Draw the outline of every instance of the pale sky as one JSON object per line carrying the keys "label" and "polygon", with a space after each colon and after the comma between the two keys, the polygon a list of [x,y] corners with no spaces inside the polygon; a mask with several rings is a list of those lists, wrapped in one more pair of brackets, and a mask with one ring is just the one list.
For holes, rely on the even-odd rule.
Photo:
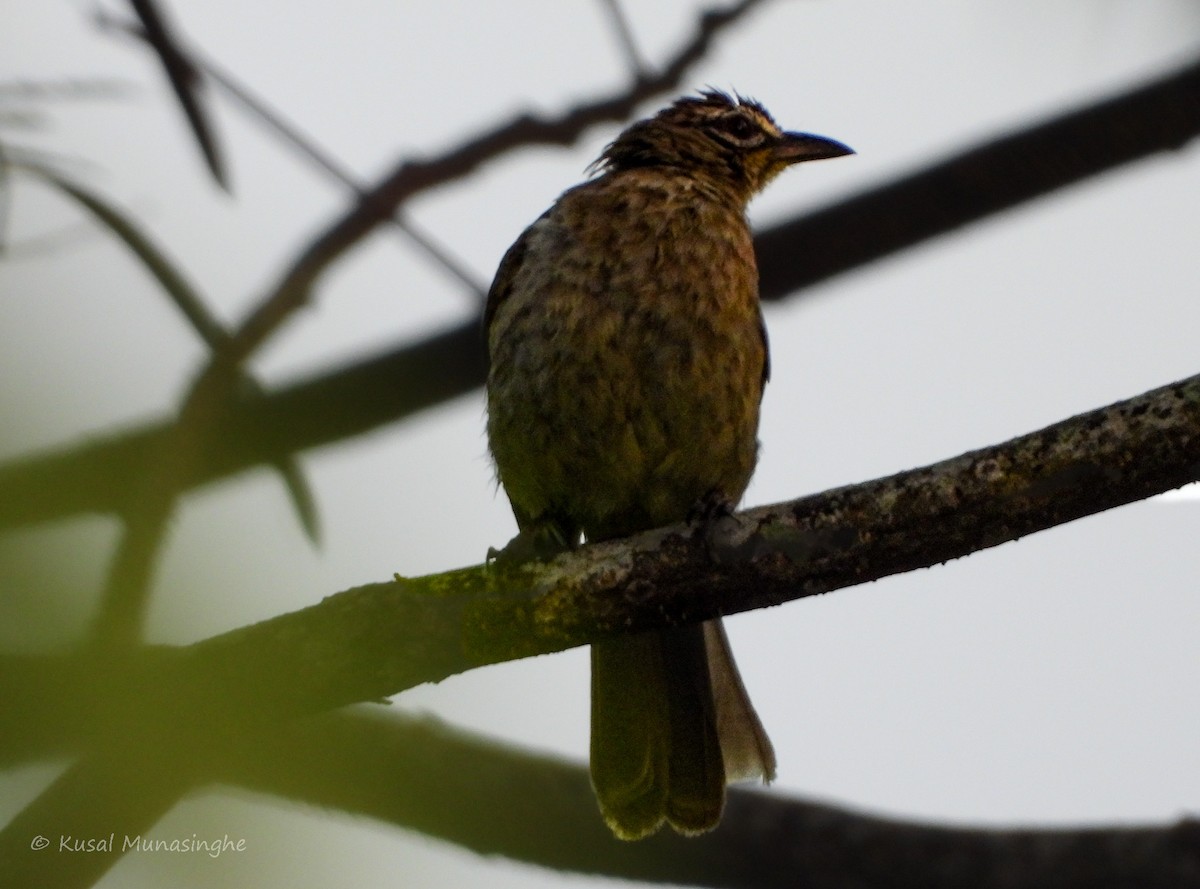
{"label": "pale sky", "polygon": [[[1200,622],[1200,503],[1156,500],[1113,511],[949,564],[728,621],[746,683],[779,752],[778,790],[902,817],[995,824],[1168,821],[1200,807],[1197,626]],[[767,311],[774,371],[763,409],[761,462],[745,503],[776,501],[933,462],[1196,373],[1200,254],[1195,250],[1200,156],[1193,147],[1113,172],[835,280]],[[752,208],[752,220],[764,224],[880,182],[941,156],[1185,63],[1200,49],[1200,13],[1186,0],[1109,0],[1105,2],[784,0],[768,4],[723,39],[687,85],[733,88],[762,100],[783,126],[840,138],[859,154],[786,173]],[[550,113],[623,84],[622,56],[596,0],[326,4],[174,0],[168,5],[181,31],[368,182],[403,156],[428,157],[527,108]],[[192,493],[174,526],[151,618],[152,641],[185,643],[304,606],[356,584],[474,564],[516,531],[487,459],[478,391],[408,422],[304,456],[326,532],[319,551],[305,542],[276,477],[264,470]],[[42,130],[0,129],[0,141],[52,150],[73,160],[77,177],[139,217],[229,323],[234,323],[345,198],[213,92],[211,104],[232,176],[232,197],[211,186],[154,60],[135,43],[92,28],[86,3],[15,2],[0,38],[0,81],[102,77],[128,82],[130,95],[106,102],[53,102]],[[0,258],[0,407],[22,421],[6,431],[0,456],[11,457],[165,413],[205,356],[195,337],[115,240],[79,226],[77,209],[22,181],[8,210],[9,259]],[[198,887],[272,876],[281,885],[558,887],[583,880],[486,859],[381,825],[212,792],[180,805],[155,829],[164,836],[206,830],[246,836],[257,850],[197,870]],[[380,231],[329,276],[313,305],[253,362],[264,381],[279,383],[457,322],[476,309],[472,296],[394,233]],[[474,672],[396,696],[394,704],[582,762],[587,750],[587,657],[581,649]],[[575,149],[543,148],[499,161],[456,186],[421,196],[409,213],[487,285],[506,246],[583,170],[618,127],[595,127]],[[696,2],[626,3],[643,56],[658,61],[689,36]],[[91,517],[33,532],[71,547],[77,576],[98,587],[116,525]],[[0,637],[25,651],[65,644],[85,628],[91,603],[65,598],[57,637],[29,640],[18,617],[35,605],[18,594]],[[100,886],[149,886],[169,879],[170,860],[123,860]],[[36,795],[55,770],[45,765],[0,777],[5,814]],[[23,250],[21,245],[66,228],[65,246]]]}

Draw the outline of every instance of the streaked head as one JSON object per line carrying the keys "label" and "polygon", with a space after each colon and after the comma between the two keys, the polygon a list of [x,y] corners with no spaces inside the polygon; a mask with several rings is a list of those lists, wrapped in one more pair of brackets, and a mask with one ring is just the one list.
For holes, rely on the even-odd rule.
{"label": "streaked head", "polygon": [[620,134],[605,150],[595,165],[605,173],[645,167],[672,169],[730,187],[746,201],[790,165],[804,161],[836,157],[854,153],[850,148],[835,140],[811,134],[781,130],[764,106],[753,100],[709,89],[696,96],[683,97],[651,118],[637,122]]}

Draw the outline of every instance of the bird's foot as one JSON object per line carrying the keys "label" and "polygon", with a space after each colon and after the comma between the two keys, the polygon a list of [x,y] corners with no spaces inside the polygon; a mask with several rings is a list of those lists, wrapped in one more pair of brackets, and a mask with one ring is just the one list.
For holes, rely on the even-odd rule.
{"label": "bird's foot", "polygon": [[711,559],[717,564],[727,564],[743,558],[742,546],[737,543],[738,532],[742,529],[742,523],[735,514],[735,503],[720,491],[715,488],[699,500],[692,508],[688,517],[689,523],[695,526],[695,532],[701,539]]}
{"label": "bird's foot", "polygon": [[513,568],[532,561],[546,561],[575,547],[556,523],[547,522],[535,524],[522,530],[501,549],[489,547],[486,559],[486,564],[504,568]]}

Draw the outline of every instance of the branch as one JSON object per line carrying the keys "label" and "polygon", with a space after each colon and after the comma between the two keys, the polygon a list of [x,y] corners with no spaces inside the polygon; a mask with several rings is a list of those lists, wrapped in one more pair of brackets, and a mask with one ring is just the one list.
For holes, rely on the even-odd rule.
{"label": "branch", "polygon": [[145,39],[157,55],[172,89],[178,100],[211,174],[216,182],[225,190],[229,189],[226,171],[207,115],[199,97],[201,81],[190,59],[181,49],[166,25],[161,13],[152,0],[129,0],[141,23]]}
{"label": "branch", "polygon": [[[678,525],[568,553],[551,562],[510,569],[475,567],[429,577],[368,586],[333,595],[317,605],[182,648],[143,648],[118,659],[98,658],[94,650],[54,664],[44,689],[24,684],[19,658],[9,658],[0,684],[20,687],[19,706],[0,711],[0,737],[13,734],[19,747],[35,736],[59,751],[73,740],[55,736],[52,728],[80,733],[74,741],[99,752],[67,775],[0,832],[0,863],[18,857],[31,829],[64,817],[101,782],[126,774],[121,750],[190,750],[200,741],[213,755],[245,747],[246,732],[270,730],[279,720],[382,697],[479,666],[559,650],[614,636],[782,603],[948,560],[1186,484],[1200,475],[1200,379],[1199,375],[999,445],[884,479],[745,512],[705,541]],[[151,820],[181,783],[169,776],[155,793],[116,799],[113,819],[138,825]],[[1135,832],[1112,842],[1142,859],[1155,841]],[[1107,841],[1071,840],[1073,861],[1102,854]],[[947,843],[931,833],[918,845],[924,855],[945,856]],[[1044,848],[1040,838],[1014,841],[1021,856]],[[1195,825],[1185,825],[1166,842],[1194,841]],[[984,840],[975,851],[987,862],[993,846]],[[738,820],[762,829],[750,810]],[[57,688],[72,673],[80,679]],[[799,817],[806,834],[816,829]]]}
{"label": "branch", "polygon": [[528,114],[476,137],[438,158],[426,161],[404,161],[372,188],[363,193],[358,203],[311,242],[288,269],[281,280],[240,325],[233,347],[236,355],[247,356],[278,330],[295,312],[307,304],[312,289],[327,268],[392,215],[396,208],[421,192],[467,176],[488,161],[519,147],[538,145],[571,145],[592,124],[627,119],[642,101],[678,86],[687,70],[706,55],[715,36],[760,4],[763,0],[741,0],[727,8],[707,10],[700,17],[696,34],[656,73],[638,79],[633,86],[607,98],[582,104],[556,119],[541,119]]}
{"label": "branch", "polygon": [[[760,233],[756,240],[764,300],[780,299],[796,290],[989,214],[1134,159],[1179,147],[1200,132],[1200,62],[1144,86],[973,149],[918,173]],[[474,390],[483,382],[485,371],[481,339],[472,321],[409,346],[394,349],[334,372],[292,384],[264,399],[232,403],[189,484],[200,484],[295,451],[346,438]],[[121,509],[147,452],[172,424],[159,423],[62,450],[0,465],[0,529],[87,511],[109,512]]]}
{"label": "branch", "polygon": [[[124,838],[141,835],[170,810],[196,779],[186,759],[174,756],[177,751],[189,749],[185,744],[168,748],[128,748],[115,755],[85,757],[68,768],[37,799],[18,813],[0,832],[0,871],[7,886],[25,886],[43,889],[81,889],[97,882],[120,858]],[[66,854],[58,852],[59,838],[106,839],[114,835],[114,849]],[[43,850],[30,846],[37,837],[49,839],[51,845]]]}
{"label": "branch", "polygon": [[132,508],[123,513],[123,531],[111,564],[94,633],[98,645],[121,645],[140,634],[156,564],[178,496],[206,463],[206,455],[218,437],[220,420],[235,393],[244,362],[306,304],[319,277],[342,255],[394,212],[397,206],[423,189],[461,176],[508,147],[566,138],[572,140],[591,122],[624,109],[627,115],[642,95],[655,93],[678,80],[691,62],[704,56],[713,36],[762,0],[744,0],[732,7],[702,14],[697,35],[660,74],[643,80],[607,102],[581,106],[559,121],[549,123],[528,119],[471,141],[433,162],[404,162],[338,220],[313,240],[277,283],[228,337],[193,382],[183,399],[177,421],[151,452],[147,470],[134,479]]}
{"label": "branch", "polygon": [[[342,439],[442,403],[479,385],[485,372],[481,335],[476,324],[466,324],[411,346],[374,356],[334,373],[303,380],[263,398],[236,398],[217,419],[202,462],[192,466],[193,473],[184,482],[189,488],[296,452],[300,440],[308,447]],[[62,450],[20,459],[0,466],[0,529],[52,520],[84,512],[123,512],[132,506],[132,486],[179,421],[170,419],[113,435],[102,436]]]}
{"label": "branch", "polygon": [[241,680],[268,665],[288,678],[288,690],[273,692],[273,705],[301,709],[318,700],[322,707],[378,698],[484,664],[566,649],[595,639],[771,606],[947,561],[1189,483],[1200,475],[1200,375],[994,446],[879,480],[743,512],[735,530],[720,544],[720,562],[681,525],[614,542],[586,547],[545,564],[524,567],[509,577],[477,567],[434,577],[368,586],[330,597],[318,605],[195,646],[248,659],[232,674]]}
{"label": "branch", "polygon": [[615,840],[599,818],[585,767],[507,747],[427,720],[358,712],[331,714],[274,732],[269,743],[245,743],[212,766],[212,779],[320,807],[368,816],[461,845],[481,855],[500,855],[546,867],[633,880],[736,889],[843,889],[893,889],[899,884],[937,889],[1017,889],[1027,887],[1066,889],[1196,889],[1200,883],[1200,822],[1185,820],[1173,826],[1019,830],[935,826],[875,817],[833,806],[742,789],[731,789],[723,824],[711,834],[687,839],[666,831],[638,844]]}
{"label": "branch", "polygon": [[132,508],[123,513],[122,534],[110,565],[99,612],[92,634],[97,645],[117,648],[140,636],[154,575],[179,494],[202,467],[217,435],[219,421],[235,394],[243,363],[305,305],[320,276],[340,257],[417,192],[449,179],[458,178],[507,146],[569,137],[573,139],[593,117],[634,105],[641,90],[657,91],[680,76],[693,59],[702,57],[715,34],[762,0],[744,0],[731,8],[703,14],[697,36],[660,75],[648,78],[606,103],[576,108],[561,122],[548,124],[531,119],[469,142],[435,161],[404,163],[361,199],[350,211],[315,238],[231,334],[192,383],[182,401],[177,421],[151,452],[147,470],[134,479]]}
{"label": "branch", "polygon": [[752,889],[779,887],[891,889],[903,873],[903,884],[942,889],[1023,889],[1030,886],[1063,889],[1193,889],[1200,886],[1200,824],[1188,819],[1174,825],[1043,829],[993,829],[939,826],[883,818],[776,794],[732,789],[721,828],[700,838],[683,838],[666,831],[639,843],[618,842],[601,823],[584,766],[526,752],[425,719],[360,710],[339,712],[214,740],[196,732],[157,739],[160,756],[136,764],[110,755],[109,769],[123,767],[120,781],[93,785],[87,778],[96,771],[91,758],[66,773],[56,788],[72,777],[93,790],[90,809],[48,824],[28,809],[0,838],[0,873],[30,877],[21,884],[59,887],[85,884],[115,863],[116,855],[78,855],[52,865],[23,848],[32,835],[100,836],[144,833],[150,819],[129,821],[123,802],[130,798],[167,802],[173,795],[217,781],[309,805],[369,817],[457,844],[482,855],[497,855],[555,869],[649,882]]}
{"label": "branch", "polygon": [[[1098,174],[1157,153],[1181,149],[1200,134],[1200,62],[1196,62],[1146,84],[958,154],[890,184],[770,229],[755,239],[760,259],[760,283],[763,299],[779,299],[794,291]],[[796,262],[797,245],[804,246],[804,262]]]}
{"label": "branch", "polygon": [[41,719],[94,738],[111,734],[114,744],[127,742],[131,707],[203,733],[214,720],[256,725],[389,695],[483,665],[571,648],[601,638],[702,620],[791,601],[939,563],[1181,486],[1200,476],[1200,375],[985,449],[878,480],[743,512],[711,542],[696,539],[682,524],[579,549],[547,563],[532,563],[510,571],[477,566],[432,576],[368,585],[330,596],[321,603],[179,649],[148,648],[119,663],[86,662],[73,672],[87,681],[63,682],[71,670],[57,667],[53,686],[39,690],[26,674],[0,675],[0,690],[19,688],[22,706],[0,711],[0,735],[46,737],[33,727]]}

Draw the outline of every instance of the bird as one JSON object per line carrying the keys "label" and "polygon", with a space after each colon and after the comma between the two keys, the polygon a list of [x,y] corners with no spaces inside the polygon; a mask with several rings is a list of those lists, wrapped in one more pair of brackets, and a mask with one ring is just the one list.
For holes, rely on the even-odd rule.
{"label": "bird", "polygon": [[[520,532],[498,555],[516,562],[547,558],[580,545],[733,510],[748,485],[757,460],[760,401],[770,372],[767,339],[758,296],[758,273],[746,210],[749,200],[789,165],[854,153],[839,141],[807,133],[782,131],[761,103],[741,95],[708,89],[682,98],[620,132],[589,168],[590,178],[566,191],[518,237],[501,261],[485,307],[487,436],[496,474],[509,499]],[[604,820],[618,838],[635,841],[669,825],[684,836],[707,832],[720,822],[729,781],[774,778],[775,753],[741,681],[720,619],[596,641],[591,646],[591,782]]]}

